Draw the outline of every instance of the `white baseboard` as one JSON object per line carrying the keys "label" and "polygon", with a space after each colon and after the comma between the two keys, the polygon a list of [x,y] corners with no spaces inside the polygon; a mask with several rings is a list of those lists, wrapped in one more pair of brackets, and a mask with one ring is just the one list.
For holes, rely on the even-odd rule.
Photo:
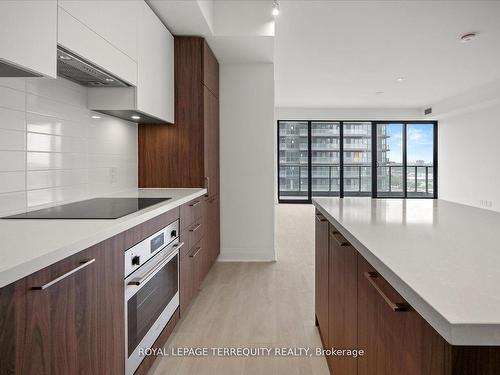
{"label": "white baseboard", "polygon": [[216,261],[225,262],[270,262],[276,260],[276,254],[274,249],[250,248],[222,248],[219,256]]}

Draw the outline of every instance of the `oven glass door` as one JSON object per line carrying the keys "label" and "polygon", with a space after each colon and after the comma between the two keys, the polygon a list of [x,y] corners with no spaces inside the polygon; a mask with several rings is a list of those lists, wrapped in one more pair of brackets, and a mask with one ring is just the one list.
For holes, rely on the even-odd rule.
{"label": "oven glass door", "polygon": [[127,313],[128,357],[131,355],[178,291],[178,253],[169,261],[151,278],[134,294],[127,300]]}

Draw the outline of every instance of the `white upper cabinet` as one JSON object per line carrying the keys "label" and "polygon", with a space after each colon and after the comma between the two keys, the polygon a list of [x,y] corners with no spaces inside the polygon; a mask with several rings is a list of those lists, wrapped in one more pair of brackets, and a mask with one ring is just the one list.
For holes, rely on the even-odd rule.
{"label": "white upper cabinet", "polygon": [[137,85],[137,28],[138,12],[143,2],[142,0],[101,0],[97,1],[87,0],[58,0],[58,33],[57,41],[59,45],[80,56],[121,79],[134,86]]}
{"label": "white upper cabinet", "polygon": [[138,115],[142,118],[136,122],[145,123],[174,123],[174,38],[146,3],[141,0],[137,14],[137,86],[130,88],[89,88],[88,104],[90,109],[130,120],[132,115]]}
{"label": "white upper cabinet", "polygon": [[31,1],[17,0],[15,1],[0,1],[0,72],[4,72],[3,76],[43,76],[53,78],[57,77],[56,43],[57,37],[57,0],[35,0]]}
{"label": "white upper cabinet", "polygon": [[143,3],[142,19],[139,24],[138,33],[139,40],[138,51],[138,77],[137,106],[143,111],[171,123],[174,123],[174,38],[146,3]]}

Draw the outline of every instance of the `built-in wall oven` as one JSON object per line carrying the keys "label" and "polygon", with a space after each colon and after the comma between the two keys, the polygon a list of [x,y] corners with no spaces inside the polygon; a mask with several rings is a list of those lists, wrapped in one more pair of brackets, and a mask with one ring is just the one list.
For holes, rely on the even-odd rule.
{"label": "built-in wall oven", "polygon": [[144,358],[140,348],[145,349],[151,347],[176,310],[179,305],[179,250],[183,243],[179,243],[179,224],[177,220],[131,248],[125,252],[125,327],[126,375],[132,375],[136,370]]}

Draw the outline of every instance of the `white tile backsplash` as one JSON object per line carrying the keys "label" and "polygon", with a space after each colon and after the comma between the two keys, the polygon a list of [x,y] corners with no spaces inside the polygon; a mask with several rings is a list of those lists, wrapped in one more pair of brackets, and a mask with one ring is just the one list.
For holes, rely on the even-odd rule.
{"label": "white tile backsplash", "polygon": [[26,175],[24,171],[17,171],[15,172],[0,172],[0,193],[4,193],[24,191],[26,187],[25,181]]}
{"label": "white tile backsplash", "polygon": [[28,113],[26,118],[27,130],[29,132],[76,137],[84,138],[88,138],[88,124],[75,122],[48,116],[38,115],[39,114]]}
{"label": "white tile backsplash", "polygon": [[23,151],[0,151],[0,171],[6,172],[7,171],[23,171],[25,168],[25,161],[26,153]]}
{"label": "white tile backsplash", "polygon": [[26,116],[24,111],[14,110],[0,107],[0,128],[2,129],[17,130],[22,131],[26,130]]}
{"label": "white tile backsplash", "polygon": [[0,216],[28,209],[89,198],[121,191],[137,187],[137,124],[100,114],[101,119],[92,119],[93,112],[87,109],[87,89],[64,79],[10,79],[0,79]]}
{"label": "white tile backsplash", "polygon": [[7,108],[12,110],[25,111],[26,109],[26,95],[24,91],[17,90],[7,87],[0,86],[0,107]]}
{"label": "white tile backsplash", "polygon": [[16,131],[10,130],[0,129],[0,150],[5,151],[26,151],[26,132],[22,131]]}

